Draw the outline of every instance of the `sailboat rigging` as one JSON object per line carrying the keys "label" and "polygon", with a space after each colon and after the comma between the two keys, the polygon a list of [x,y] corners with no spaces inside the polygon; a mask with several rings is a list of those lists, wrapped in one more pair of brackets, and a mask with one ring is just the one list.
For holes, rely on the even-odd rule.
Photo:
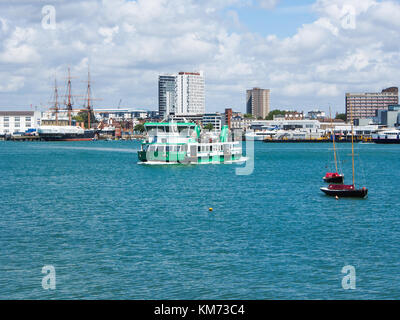
{"label": "sailboat rigging", "polygon": [[320,190],[329,196],[340,197],[363,198],[367,197],[368,193],[368,189],[364,187],[357,189],[355,185],[355,177],[354,144],[354,131],[353,116],[351,104],[350,105],[351,136],[352,148],[352,185],[336,184],[332,184],[327,187],[320,188]]}
{"label": "sailboat rigging", "polygon": [[324,181],[328,183],[343,183],[344,178],[344,174],[339,174],[337,158],[337,154],[335,140],[335,135],[334,131],[333,122],[331,114],[331,108],[329,108],[330,113],[331,127],[331,132],[333,144],[334,158],[335,167],[336,171],[334,172],[327,172],[325,176],[323,178]]}

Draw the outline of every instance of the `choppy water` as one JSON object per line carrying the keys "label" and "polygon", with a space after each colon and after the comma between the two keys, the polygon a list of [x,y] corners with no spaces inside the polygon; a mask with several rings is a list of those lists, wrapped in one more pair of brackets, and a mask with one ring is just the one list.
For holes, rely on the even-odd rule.
{"label": "choppy water", "polygon": [[[368,186],[370,194],[367,200],[335,199],[324,196],[319,190],[331,152],[329,144],[256,144],[254,173],[247,176],[234,175],[237,165],[166,166],[161,167],[137,165],[138,142],[31,143],[0,142],[0,299],[65,299],[78,298],[101,299],[376,299],[400,298],[399,242],[400,238],[400,146],[356,145],[361,161],[358,173],[359,181]],[[343,291],[341,270],[346,264],[356,267],[356,290]],[[41,269],[45,265],[53,265],[56,270],[56,290],[43,290]],[[348,182],[351,176],[350,145],[340,144],[339,148]]]}

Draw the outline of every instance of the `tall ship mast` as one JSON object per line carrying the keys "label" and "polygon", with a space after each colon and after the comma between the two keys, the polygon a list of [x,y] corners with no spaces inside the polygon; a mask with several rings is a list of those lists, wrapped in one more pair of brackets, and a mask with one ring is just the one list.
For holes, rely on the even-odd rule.
{"label": "tall ship mast", "polygon": [[58,89],[56,80],[55,79],[54,94],[54,107],[50,108],[55,111],[56,125],[47,125],[41,126],[38,130],[39,135],[43,140],[50,141],[89,141],[95,139],[97,132],[90,129],[91,125],[92,102],[93,98],[91,96],[91,89],[90,72],[88,72],[88,81],[86,101],[87,101],[85,109],[88,113],[88,125],[89,129],[85,129],[78,126],[73,126],[72,123],[73,99],[71,84],[71,80],[70,69],[68,68],[67,88],[65,105],[68,113],[68,121],[69,125],[59,125],[58,115],[60,110],[59,103]]}
{"label": "tall ship mast", "polygon": [[101,100],[99,99],[94,99],[92,96],[91,78],[90,74],[90,70],[88,68],[88,73],[87,86],[86,95],[84,99],[85,101],[85,105],[84,103],[85,108],[81,111],[85,111],[87,112],[88,120],[88,129],[91,129],[91,116],[93,112],[93,106],[92,104],[94,100]]}
{"label": "tall ship mast", "polygon": [[70,127],[72,124],[72,97],[71,90],[72,92],[71,85],[71,80],[70,69],[68,66],[67,88],[67,100],[66,107],[68,111],[68,122]]}
{"label": "tall ship mast", "polygon": [[58,90],[56,77],[55,76],[54,84],[54,88],[53,99],[52,99],[53,101],[49,102],[53,104],[53,107],[50,108],[50,110],[53,110],[55,114],[55,117],[56,125],[60,124],[58,123],[59,107],[59,103],[58,98],[59,98],[58,94]]}

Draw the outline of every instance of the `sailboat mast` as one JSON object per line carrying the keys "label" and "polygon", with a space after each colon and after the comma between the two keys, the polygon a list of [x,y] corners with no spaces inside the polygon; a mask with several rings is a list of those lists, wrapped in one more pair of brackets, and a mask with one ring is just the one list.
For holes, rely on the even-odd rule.
{"label": "sailboat mast", "polygon": [[335,136],[333,128],[333,122],[331,114],[331,107],[329,107],[329,108],[331,123],[332,137],[333,141],[334,157],[336,171],[338,174],[337,154],[336,156]]}
{"label": "sailboat mast", "polygon": [[352,106],[350,103],[350,112],[351,128],[351,132],[352,150],[352,172],[353,186],[355,186],[355,169],[354,152],[354,132],[353,117]]}

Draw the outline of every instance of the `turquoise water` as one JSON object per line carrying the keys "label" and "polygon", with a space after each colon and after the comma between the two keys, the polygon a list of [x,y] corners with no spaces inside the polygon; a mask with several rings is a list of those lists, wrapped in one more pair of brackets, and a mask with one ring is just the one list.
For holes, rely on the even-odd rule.
{"label": "turquoise water", "polygon": [[[168,166],[145,166],[137,164],[138,142],[125,142],[28,143],[0,142],[0,213],[0,299],[7,299],[240,299],[377,299],[400,298],[400,271],[399,267],[400,213],[399,197],[400,183],[400,146],[356,145],[361,163],[357,163],[359,181],[369,187],[370,196],[367,200],[335,199],[324,196],[319,190],[332,151],[329,144],[256,144],[254,173],[247,176],[235,175],[236,165]],[[56,270],[56,290],[43,290],[41,269],[45,265],[53,265]],[[356,290],[343,290],[341,283],[345,264],[356,267]],[[341,143],[339,147],[347,182],[351,176],[350,145]]]}

